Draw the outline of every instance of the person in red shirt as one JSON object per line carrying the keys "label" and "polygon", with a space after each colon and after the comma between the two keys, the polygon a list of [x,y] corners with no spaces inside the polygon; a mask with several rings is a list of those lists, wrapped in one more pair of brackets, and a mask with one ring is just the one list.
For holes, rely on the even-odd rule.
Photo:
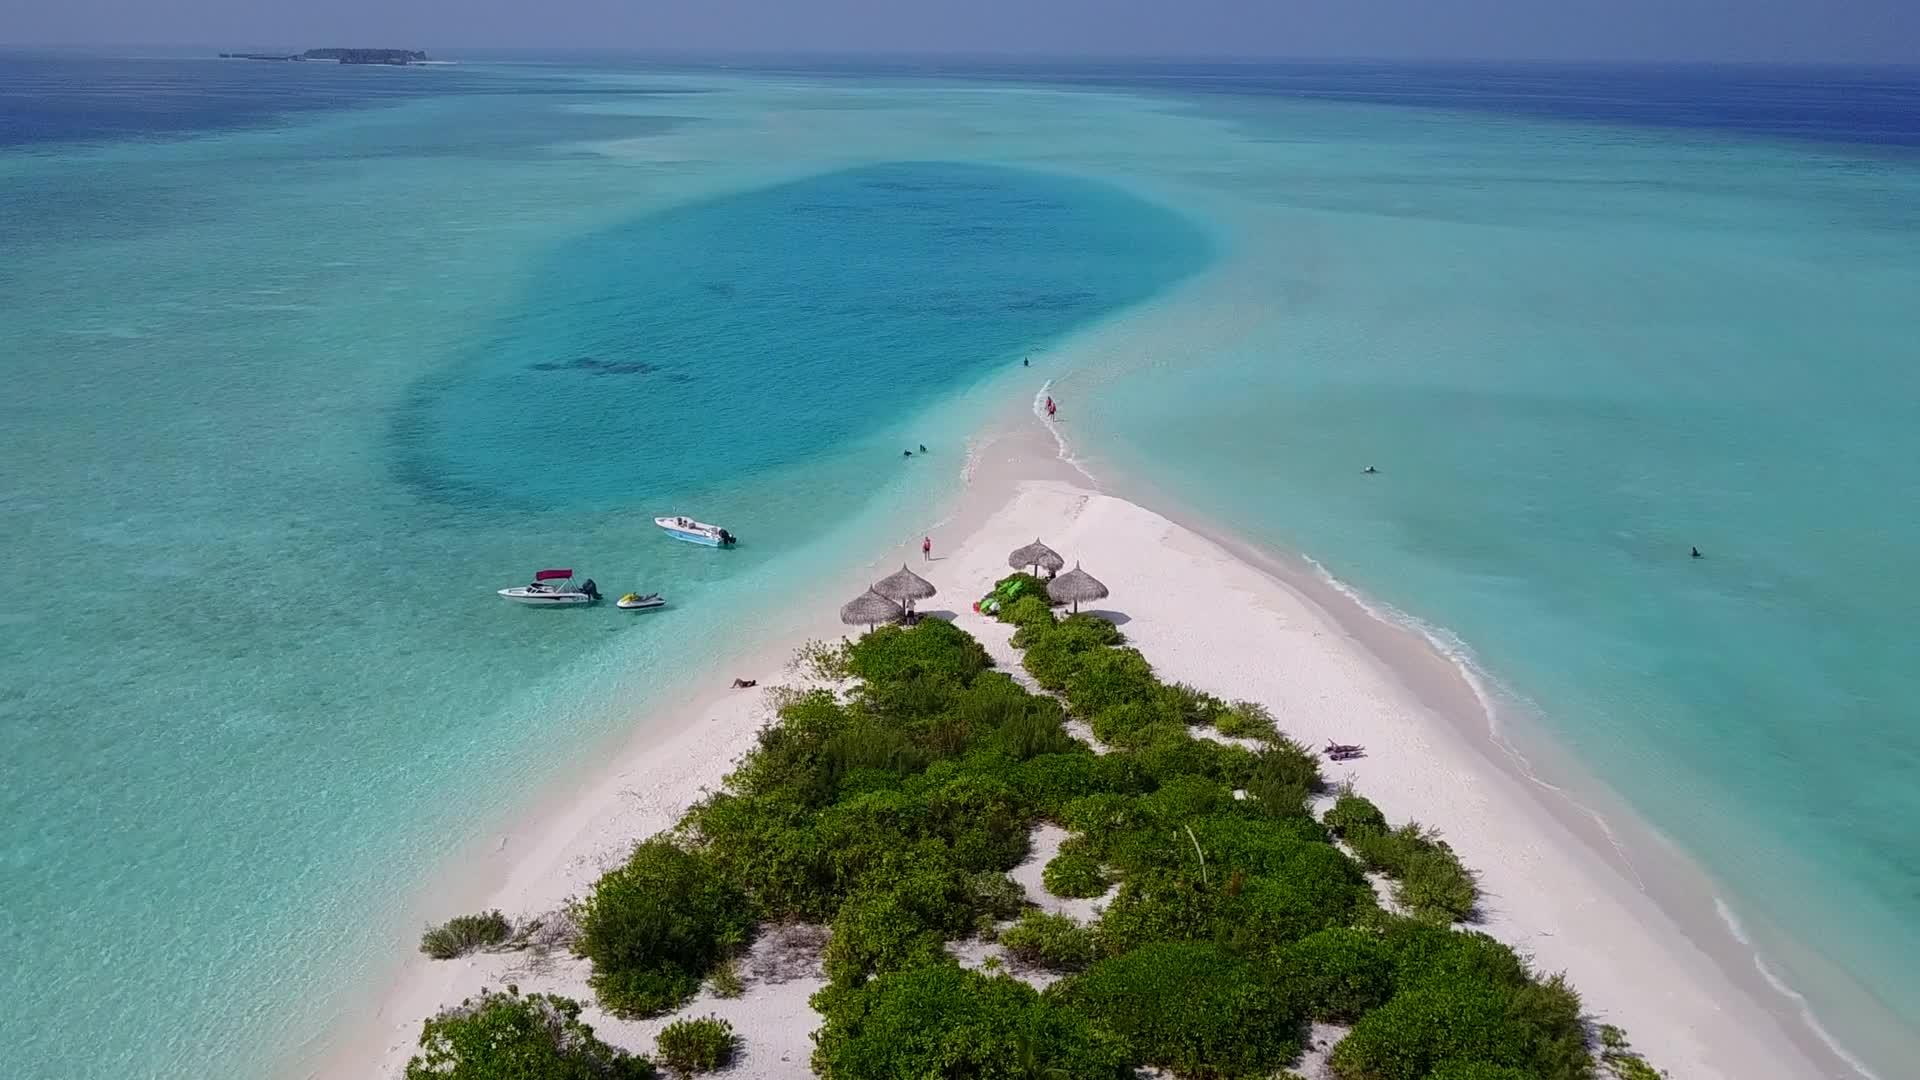
{"label": "person in red shirt", "polygon": [[930,536],[923,538],[922,549],[924,558],[930,559],[931,549],[931,541]]}

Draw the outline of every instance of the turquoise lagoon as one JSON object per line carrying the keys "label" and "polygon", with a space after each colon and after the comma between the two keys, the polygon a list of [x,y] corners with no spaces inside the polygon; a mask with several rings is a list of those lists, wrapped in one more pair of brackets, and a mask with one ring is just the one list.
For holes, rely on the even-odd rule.
{"label": "turquoise lagoon", "polygon": [[[4,544],[27,591],[0,622],[4,900],[9,1073],[24,1076],[258,1076],[324,1030],[409,945],[408,899],[451,853],[565,774],[632,720],[633,703],[712,662],[770,605],[923,527],[957,479],[975,416],[937,412],[1077,326],[1142,300],[1206,264],[1209,240],[1178,215],[1090,181],[994,165],[916,161],[765,170],[661,190],[644,164],[566,146],[571,136],[648,138],[687,119],[583,112],[539,91],[330,112],[176,142],[46,150],[0,162],[0,185],[62,194],[36,222],[13,221],[0,317],[7,378]],[[659,589],[676,605],[660,615],[516,610],[490,594],[548,564],[573,566],[609,591]],[[729,553],[673,544],[650,521],[672,511],[721,520],[745,538]],[[933,453],[907,463],[899,449],[923,441]]]}
{"label": "turquoise lagoon", "polygon": [[[1841,1039],[1890,1078],[1914,1035],[1893,1017],[1918,1015],[1914,734],[1904,624],[1916,601],[1912,402],[1917,171],[1901,151],[1522,110],[1442,111],[1238,91],[1198,95],[1108,72],[971,81],[808,72],[770,77],[512,65],[468,68],[437,92],[417,86],[218,122],[166,141],[44,140],[0,153],[0,359],[9,381],[0,539],[37,588],[0,616],[1,889],[12,1014],[2,1022],[26,1075],[256,1075],[320,1034],[408,943],[407,902],[443,858],[561,778],[630,722],[631,696],[698,667],[770,606],[925,525],[954,487],[963,441],[1030,351],[1065,402],[1072,448],[1122,489],[1152,490],[1256,542],[1304,552],[1376,601],[1419,616],[1525,707],[1506,734],[1564,748],[1709,872],[1770,961]],[[680,604],[657,619],[506,609],[486,593],[551,562],[572,563],[612,591],[660,587]],[[747,542],[726,554],[653,537],[650,516],[680,509],[727,523]],[[59,1033],[77,1017],[97,1036],[79,1045]]]}

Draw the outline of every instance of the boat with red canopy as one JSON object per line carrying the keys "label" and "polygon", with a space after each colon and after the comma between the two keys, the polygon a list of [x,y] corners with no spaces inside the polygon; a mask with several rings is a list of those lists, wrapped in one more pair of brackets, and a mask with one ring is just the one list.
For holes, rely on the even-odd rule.
{"label": "boat with red canopy", "polygon": [[601,598],[595,583],[590,578],[576,588],[572,583],[573,573],[572,569],[543,569],[536,573],[532,582],[525,586],[500,589],[498,595],[512,602],[532,606],[562,606],[594,603]]}

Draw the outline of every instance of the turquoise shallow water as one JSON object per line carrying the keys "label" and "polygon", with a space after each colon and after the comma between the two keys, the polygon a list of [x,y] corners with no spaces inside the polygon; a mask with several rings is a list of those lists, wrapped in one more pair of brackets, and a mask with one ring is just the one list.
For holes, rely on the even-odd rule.
{"label": "turquoise shallow water", "polygon": [[1286,134],[1289,172],[1236,178],[1236,219],[1249,241],[1227,256],[1275,282],[1268,311],[1234,311],[1229,332],[1203,330],[1223,313],[1196,304],[1200,343],[1108,381],[1087,377],[1084,443],[1096,458],[1233,528],[1314,557],[1336,577],[1438,629],[1520,704],[1519,745],[1549,734],[1711,872],[1772,972],[1807,994],[1828,1029],[1891,1077],[1914,1050],[1907,1019],[1920,1014],[1920,853],[1909,825],[1920,813],[1910,620],[1920,595],[1913,566],[1915,296],[1920,294],[1920,163],[1898,158],[1625,130],[1524,126],[1479,117],[1354,110],[1340,124],[1299,110],[1237,117],[1257,138]]}
{"label": "turquoise shallow water", "polygon": [[[928,517],[952,482],[971,403],[1027,351],[1058,387],[1078,449],[1259,541],[1308,552],[1350,583],[1449,632],[1530,709],[1524,732],[1562,745],[1711,872],[1763,951],[1844,1041],[1891,1078],[1912,1058],[1920,852],[1910,835],[1919,762],[1903,628],[1915,595],[1911,408],[1920,172],[1891,151],[1599,122],[1636,116],[1588,106],[1557,123],[1532,83],[1520,111],[1449,112],[1226,93],[1176,98],[1167,79],[1069,73],[1054,87],[869,75],[827,80],[474,66],[447,83],[280,85],[298,105],[261,107],[272,67],[219,76],[246,109],[180,121],[166,141],[114,141],[118,127],[0,152],[0,372],[8,378],[0,541],[37,583],[0,616],[0,927],[14,1009],[0,1024],[22,1076],[241,1076],[322,1029],[404,941],[405,898],[453,851],[621,728],[623,701],[700,666],[767,606]],[[487,593],[549,562],[572,563],[610,589],[664,588],[681,608],[637,624],[614,613],[508,610]],[[724,555],[655,538],[647,519],[672,509],[728,523],[747,543]],[[76,1015],[97,1035],[76,1047],[59,1019]]]}
{"label": "turquoise shallow water", "polygon": [[[0,621],[0,799],[8,1073],[23,1076],[246,1076],[327,1025],[337,997],[391,961],[396,914],[441,858],[614,732],[638,696],[712,661],[739,622],[828,566],[918,523],[958,474],[963,429],[928,412],[1087,320],[1136,302],[1206,263],[1207,239],[1173,213],[1084,180],[988,165],[911,161],[704,180],[663,191],[645,169],[577,146],[613,133],[644,142],[682,123],[603,90],[616,112],[583,112],[538,89],[515,95],[427,98],[373,111],[325,111],[181,142],[56,149],[0,161],[0,182],[19,198],[59,190],[32,224],[16,218],[0,304],[0,341],[10,392],[0,543],[35,587]],[[615,611],[525,611],[490,595],[545,565],[573,565],[609,591],[663,590],[677,608],[639,620]],[[671,542],[650,521],[678,510],[726,523],[746,540],[724,554]],[[924,466],[898,456],[908,437],[936,444]]]}

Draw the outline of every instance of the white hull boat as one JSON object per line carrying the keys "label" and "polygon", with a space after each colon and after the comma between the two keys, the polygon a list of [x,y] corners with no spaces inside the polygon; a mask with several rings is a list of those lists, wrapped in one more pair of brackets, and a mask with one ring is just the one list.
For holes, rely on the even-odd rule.
{"label": "white hull boat", "polygon": [[714,547],[727,547],[735,544],[738,539],[722,527],[701,522],[682,516],[667,516],[655,518],[656,525],[675,538],[687,542]]}
{"label": "white hull boat", "polygon": [[601,598],[594,582],[590,579],[577,588],[572,585],[573,572],[569,569],[550,569],[537,572],[534,581],[528,585],[497,590],[497,595],[509,601],[527,606],[550,607],[592,604]]}

